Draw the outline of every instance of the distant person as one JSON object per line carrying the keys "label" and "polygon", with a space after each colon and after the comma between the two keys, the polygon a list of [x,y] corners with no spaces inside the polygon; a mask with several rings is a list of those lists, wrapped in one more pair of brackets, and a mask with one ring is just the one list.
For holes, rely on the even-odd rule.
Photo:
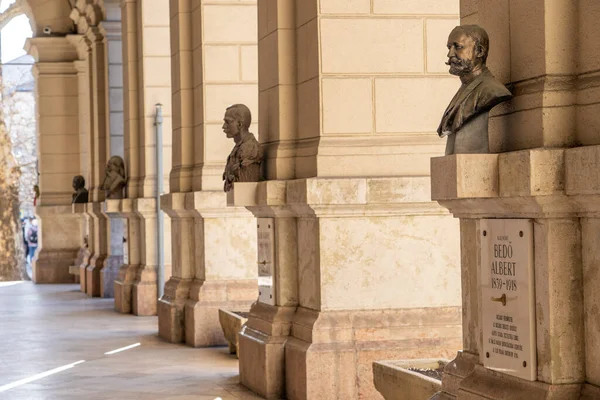
{"label": "distant person", "polygon": [[38,243],[38,228],[37,219],[30,218],[31,223],[29,228],[27,232],[28,252],[28,263],[31,263],[36,251]]}
{"label": "distant person", "polygon": [[25,257],[25,261],[27,262],[29,251],[29,247],[27,239],[27,218],[22,218],[21,221],[22,233],[24,245],[25,253],[24,252]]}

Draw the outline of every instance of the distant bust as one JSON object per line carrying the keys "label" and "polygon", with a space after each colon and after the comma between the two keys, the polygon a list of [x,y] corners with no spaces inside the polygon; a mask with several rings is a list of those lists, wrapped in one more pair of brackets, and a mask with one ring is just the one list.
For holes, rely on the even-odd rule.
{"label": "distant bust", "polygon": [[261,175],[261,164],[263,156],[260,145],[254,136],[249,130],[251,123],[251,113],[247,106],[240,104],[236,104],[227,108],[224,118],[224,123],[222,128],[227,137],[234,139],[235,145],[227,159],[227,162],[223,176],[224,184],[224,191],[227,192],[231,190],[234,182],[259,182]]}
{"label": "distant bust", "polygon": [[462,84],[447,108],[438,127],[438,133],[440,137],[448,136],[445,154],[484,153],[489,153],[488,126],[488,120],[489,112],[494,106],[513,97],[509,90],[493,76],[486,66],[486,61],[489,50],[489,40],[486,30],[476,25],[465,25],[455,27],[449,36],[447,46],[449,50],[447,56],[449,60],[446,64],[450,66],[449,73],[460,77]]}
{"label": "distant bust", "polygon": [[105,199],[123,199],[123,189],[126,184],[124,160],[119,156],[112,156],[107,164],[105,172],[105,178],[100,188],[101,190],[105,190]]}
{"label": "distant bust", "polygon": [[72,195],[72,203],[88,203],[88,191],[85,187],[85,181],[84,177],[80,175],[73,176],[72,186],[75,191]]}

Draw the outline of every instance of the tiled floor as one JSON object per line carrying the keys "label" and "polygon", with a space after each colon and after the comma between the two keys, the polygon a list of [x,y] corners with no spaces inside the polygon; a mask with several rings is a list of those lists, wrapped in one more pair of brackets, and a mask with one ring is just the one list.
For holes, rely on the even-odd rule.
{"label": "tiled floor", "polygon": [[[80,399],[124,399],[201,400],[260,399],[238,384],[238,360],[229,354],[226,347],[199,349],[165,343],[157,338],[157,318],[121,315],[113,311],[113,299],[90,298],[79,292],[78,285],[35,285],[29,282],[8,286],[0,282],[0,399],[18,400],[57,399],[63,400]],[[81,360],[85,361],[65,370],[7,390],[7,385]],[[140,346],[111,355],[104,353],[140,342]]]}

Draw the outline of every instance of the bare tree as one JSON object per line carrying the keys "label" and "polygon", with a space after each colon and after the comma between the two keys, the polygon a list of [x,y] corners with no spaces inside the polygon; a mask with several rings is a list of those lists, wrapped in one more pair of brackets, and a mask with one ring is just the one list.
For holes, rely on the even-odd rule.
{"label": "bare tree", "polygon": [[24,13],[24,8],[25,0],[17,0],[9,6],[4,12],[0,13],[0,31],[13,19],[18,16]]}
{"label": "bare tree", "polygon": [[12,151],[13,145],[4,118],[4,110],[0,106],[0,281],[22,280],[26,278],[23,235],[19,217],[20,211],[19,190],[21,174],[21,170]]}
{"label": "bare tree", "polygon": [[[20,186],[29,184],[32,190],[33,184],[23,182],[24,177],[31,181],[31,155],[35,161],[35,134],[32,141],[28,134],[23,134],[26,130],[15,130],[16,134],[11,135],[7,121],[11,122],[13,128],[23,124],[32,126],[32,122],[22,115],[23,105],[19,98],[17,87],[23,82],[10,82],[15,85],[14,89],[7,86],[6,82],[3,78],[0,82],[0,91],[2,98],[0,109],[0,281],[27,279],[25,264],[24,244],[22,228],[19,217],[23,194]],[[24,0],[15,0],[4,12],[0,13],[0,31],[13,19],[23,13]]]}

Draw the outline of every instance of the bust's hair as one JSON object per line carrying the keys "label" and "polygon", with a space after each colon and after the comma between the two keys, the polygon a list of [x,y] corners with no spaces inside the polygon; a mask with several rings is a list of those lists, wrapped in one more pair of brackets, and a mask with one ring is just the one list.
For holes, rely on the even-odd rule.
{"label": "bust's hair", "polygon": [[77,175],[73,177],[73,183],[76,188],[84,188],[85,184],[85,179],[84,177],[80,175]]}
{"label": "bust's hair", "polygon": [[243,128],[249,129],[251,124],[251,113],[249,109],[246,105],[242,104],[235,104],[228,107],[225,111],[232,110],[232,115],[235,120],[241,122]]}
{"label": "bust's hair", "polygon": [[454,28],[454,30],[462,31],[464,34],[474,40],[475,46],[480,47],[483,55],[482,60],[485,65],[488,56],[489,50],[489,38],[487,32],[481,27],[477,25],[462,25]]}
{"label": "bust's hair", "polygon": [[124,178],[125,176],[125,167],[123,159],[119,156],[114,156],[109,159],[108,164],[112,164],[113,165],[117,168],[117,172],[120,176]]}

